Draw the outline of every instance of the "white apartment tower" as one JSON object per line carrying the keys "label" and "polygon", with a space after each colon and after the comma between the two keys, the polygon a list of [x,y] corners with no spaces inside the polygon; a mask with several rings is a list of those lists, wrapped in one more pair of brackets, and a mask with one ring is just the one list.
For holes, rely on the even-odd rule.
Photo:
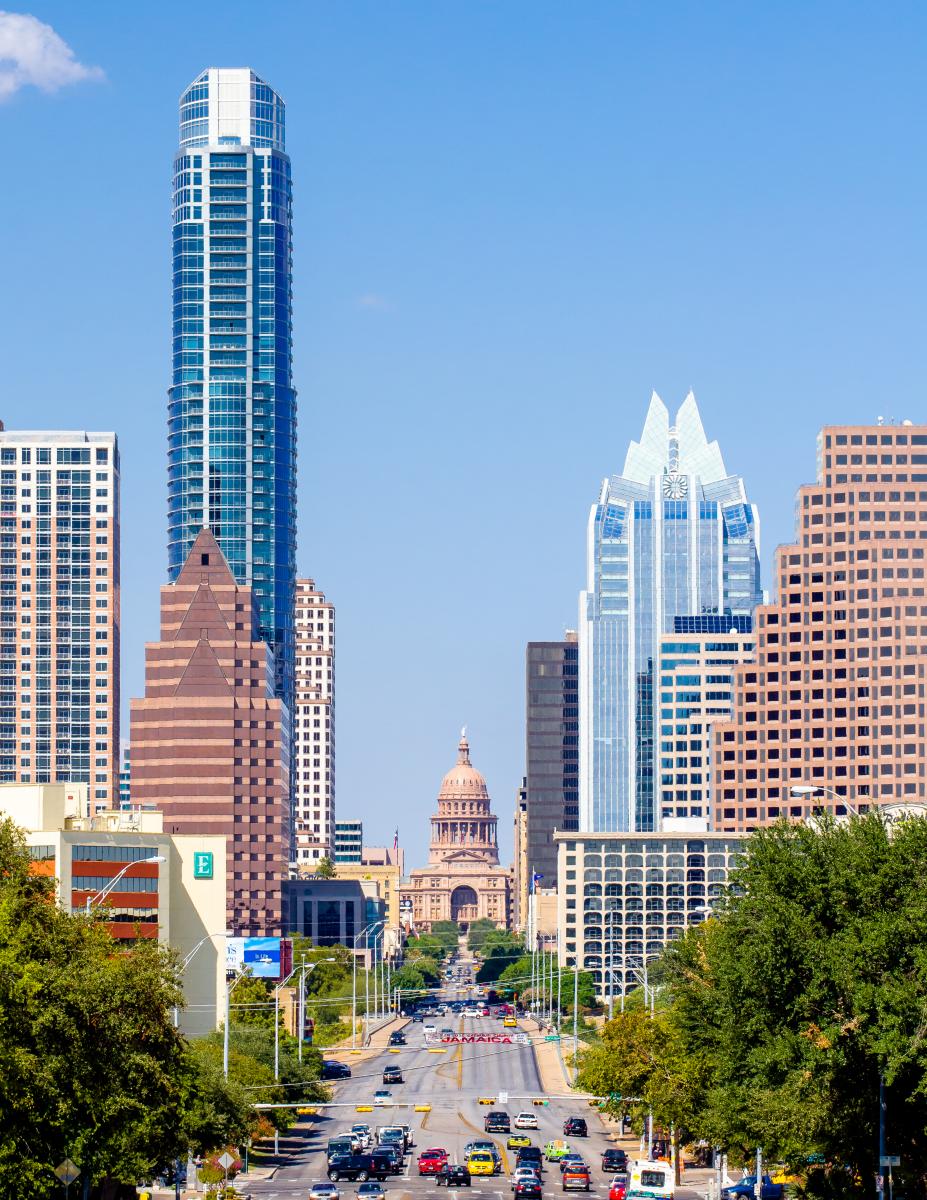
{"label": "white apartment tower", "polygon": [[334,697],[335,675],[335,608],[316,587],[312,579],[297,579],[295,606],[295,703],[293,748],[295,772],[295,835],[297,864],[311,866],[322,858],[333,855],[335,799],[335,708]]}
{"label": "white apartment tower", "polygon": [[118,807],[119,691],[119,456],[115,433],[6,431],[0,422],[0,783],[87,783],[91,813]]}

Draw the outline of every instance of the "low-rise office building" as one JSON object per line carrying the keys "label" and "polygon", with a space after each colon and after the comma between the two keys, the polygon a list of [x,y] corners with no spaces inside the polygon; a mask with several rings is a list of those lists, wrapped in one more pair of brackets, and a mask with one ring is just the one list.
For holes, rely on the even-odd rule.
{"label": "low-rise office building", "polygon": [[353,949],[360,960],[368,964],[379,961],[383,952],[383,925],[365,934],[369,926],[386,922],[386,905],[379,895],[376,882],[353,879],[310,877],[285,880],[283,886],[283,903],[284,925],[289,936],[303,936],[320,947],[342,945]]}
{"label": "low-rise office building", "polygon": [[224,1013],[225,963],[225,837],[213,835],[171,835],[163,832],[163,814],[152,810],[112,811],[88,814],[80,809],[87,792],[67,785],[32,785],[0,784],[0,811],[23,829],[36,872],[55,878],[60,905],[67,911],[78,912],[90,908],[105,915],[110,933],[119,940],[155,939],[186,956],[199,945],[183,974],[186,1008],[180,1011],[180,1027],[190,1036],[204,1035],[216,1027]]}
{"label": "low-rise office building", "polygon": [[661,833],[564,833],[554,836],[558,846],[558,897],[559,959],[562,967],[577,963],[592,975],[600,997],[617,996],[638,986],[645,963],[659,956],[668,943],[679,936],[686,926],[704,920],[714,900],[723,893],[736,866],[745,840],[741,834],[665,830]]}

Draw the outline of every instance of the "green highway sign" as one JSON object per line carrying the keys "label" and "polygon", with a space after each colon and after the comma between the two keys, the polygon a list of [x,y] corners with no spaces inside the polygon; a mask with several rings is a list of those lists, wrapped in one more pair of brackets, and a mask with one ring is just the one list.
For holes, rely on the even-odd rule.
{"label": "green highway sign", "polygon": [[561,1037],[557,1034],[549,1034],[545,1036],[545,1042],[559,1042]]}

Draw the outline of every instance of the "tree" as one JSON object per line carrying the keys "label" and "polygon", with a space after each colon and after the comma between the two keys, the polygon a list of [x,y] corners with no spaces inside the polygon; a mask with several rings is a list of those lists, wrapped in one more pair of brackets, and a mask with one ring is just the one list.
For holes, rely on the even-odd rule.
{"label": "tree", "polygon": [[0,822],[0,1146],[0,1194],[13,1200],[29,1200],[61,1193],[51,1169],[67,1155],[76,1160],[94,1185],[113,1180],[132,1182],[151,1174],[186,1150],[182,1114],[184,1096],[190,1088],[190,1066],[183,1039],[174,1028],[170,1016],[173,1005],[182,1002],[175,960],[156,943],[142,940],[128,947],[115,942],[99,920],[65,914],[55,902],[54,880],[33,875],[21,833],[6,819]]}
{"label": "tree", "polygon": [[467,945],[470,952],[480,952],[486,935],[497,930],[495,922],[487,918],[478,918],[469,924]]}
{"label": "tree", "polygon": [[[518,936],[506,931],[493,930],[491,935],[487,933],[483,943],[483,960],[475,977],[478,983],[492,983],[499,979],[508,966],[520,960],[525,954],[524,941]],[[530,959],[527,973],[530,977]]]}
{"label": "tree", "polygon": [[[392,979],[392,987],[400,989],[400,993],[408,993],[424,989],[426,985],[425,977],[416,965],[406,965],[393,972]],[[406,997],[401,995],[401,1003],[405,1002]]]}
{"label": "tree", "polygon": [[745,1158],[758,1143],[772,1156],[798,1165],[813,1155],[850,1168],[850,1174],[837,1169],[838,1183],[847,1184],[855,1175],[869,1189],[876,1166],[879,1078],[884,1075],[892,1152],[901,1154],[904,1192],[924,1195],[927,1154],[927,893],[927,821],[912,818],[890,828],[875,814],[839,826],[824,819],[815,826],[780,824],[752,836],[731,893],[718,915],[687,932],[666,954],[669,1018],[686,1056],[705,1067],[697,1132]]}
{"label": "tree", "polygon": [[407,939],[404,951],[405,960],[409,961],[421,957],[427,957],[439,962],[446,956],[446,950],[440,939],[429,934],[423,934],[416,937],[411,937]]}
{"label": "tree", "polygon": [[441,942],[445,954],[453,953],[458,947],[460,932],[458,922],[448,920],[432,922],[430,934]]}
{"label": "tree", "polygon": [[314,873],[318,878],[335,878],[337,869],[336,865],[332,859],[328,856],[324,856],[319,861]]}

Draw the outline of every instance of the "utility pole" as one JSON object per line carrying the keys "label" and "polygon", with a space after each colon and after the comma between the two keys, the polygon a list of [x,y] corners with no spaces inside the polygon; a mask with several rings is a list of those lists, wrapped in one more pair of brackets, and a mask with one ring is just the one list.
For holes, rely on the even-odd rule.
{"label": "utility pole", "polygon": [[578,959],[574,957],[574,988],[573,1011],[573,1085],[575,1087],[578,1074],[578,982],[579,966]]}
{"label": "utility pole", "polygon": [[883,1200],[885,1192],[884,1179],[884,1167],[883,1163],[886,1156],[886,1104],[884,1080],[884,1074],[880,1072],[879,1081],[879,1161],[877,1175],[877,1192],[879,1200]]}
{"label": "utility pole", "polygon": [[305,965],[305,956],[303,956],[302,967],[300,974],[299,994],[298,1017],[299,1026],[298,1033],[298,1060],[301,1065],[303,1054],[303,1044],[305,1028],[305,978],[306,974]]}

